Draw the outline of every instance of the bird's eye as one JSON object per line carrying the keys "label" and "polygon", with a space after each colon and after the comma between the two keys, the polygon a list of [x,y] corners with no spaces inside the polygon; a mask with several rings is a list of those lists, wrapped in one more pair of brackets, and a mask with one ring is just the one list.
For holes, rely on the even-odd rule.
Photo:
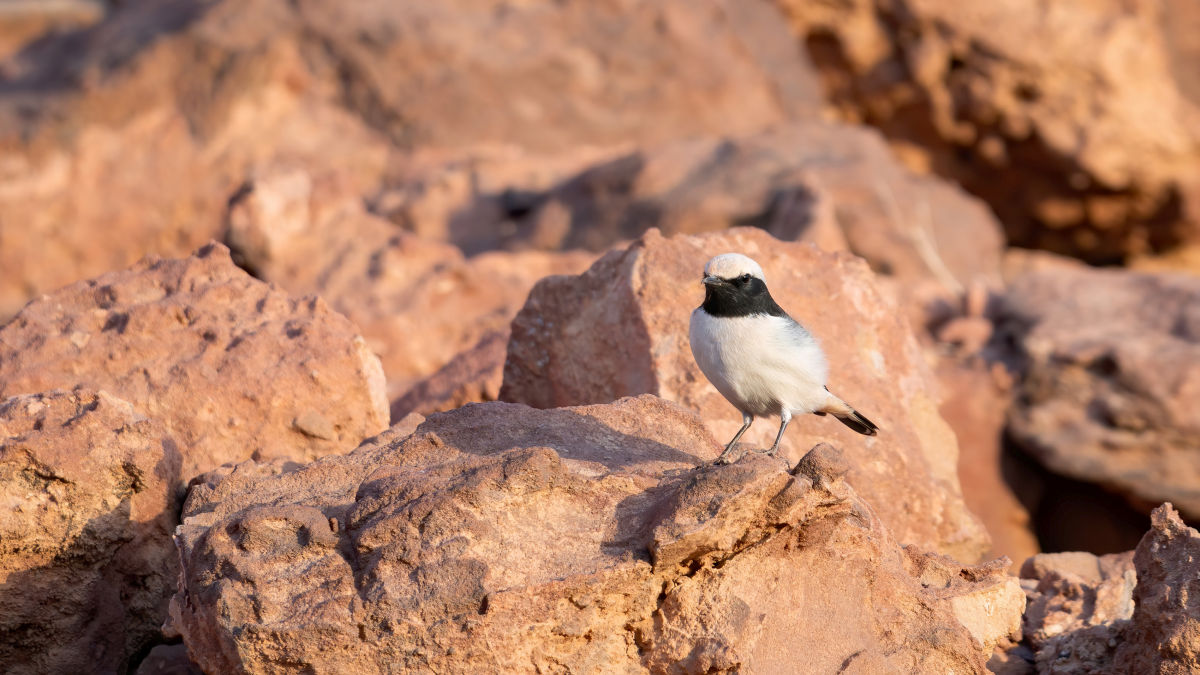
{"label": "bird's eye", "polygon": [[740,283],[745,284],[750,282],[751,276],[750,274],[743,274],[739,279]]}

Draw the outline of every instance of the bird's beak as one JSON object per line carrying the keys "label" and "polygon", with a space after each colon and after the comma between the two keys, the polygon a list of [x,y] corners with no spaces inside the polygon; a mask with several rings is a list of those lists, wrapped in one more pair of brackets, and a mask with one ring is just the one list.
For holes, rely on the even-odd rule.
{"label": "bird's beak", "polygon": [[703,278],[703,284],[706,286],[713,286],[721,284],[723,281],[720,277],[710,275]]}

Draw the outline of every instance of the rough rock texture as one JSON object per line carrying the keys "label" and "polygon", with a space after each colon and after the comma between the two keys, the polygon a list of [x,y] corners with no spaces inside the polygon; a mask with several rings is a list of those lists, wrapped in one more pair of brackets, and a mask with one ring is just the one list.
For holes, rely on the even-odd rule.
{"label": "rough rock texture", "polygon": [[844,125],[812,121],[800,122],[744,138],[701,138],[672,142],[597,161],[547,189],[522,189],[520,184],[481,195],[463,209],[477,214],[456,236],[466,246],[545,249],[584,248],[599,252],[656,226],[666,234],[714,231],[738,225],[756,225],[785,240],[808,239],[828,250],[851,250],[869,261],[874,269],[909,281],[932,280],[956,289],[976,279],[997,282],[1003,239],[1000,226],[985,205],[939,179],[916,175],[900,166],[877,133]]}
{"label": "rough rock texture", "polygon": [[670,402],[645,396],[605,405],[549,410],[502,403],[479,404],[432,416],[409,437],[404,430],[392,430],[345,456],[331,457],[276,475],[257,475],[250,465],[194,487],[178,540],[185,571],[172,613],[193,658],[208,672],[259,672],[435,670],[461,672],[796,672],[831,672],[848,663],[858,672],[984,672],[985,653],[1012,633],[1024,601],[1015,580],[996,567],[968,567],[900,546],[833,468],[844,462],[830,446],[819,446],[790,475],[784,462],[758,456],[728,467],[708,464],[721,450],[697,417]]}
{"label": "rough rock texture", "polygon": [[129,269],[81,282],[34,301],[0,331],[0,396],[81,385],[105,389],[131,402],[138,411],[164,424],[184,455],[183,479],[226,462],[251,458],[289,457],[303,460],[348,449],[387,426],[388,410],[381,367],[352,324],[315,297],[296,299],[254,279],[233,264],[224,246],[209,244],[187,259],[168,260],[149,258]]}
{"label": "rough rock texture", "polygon": [[1024,620],[1024,637],[1035,651],[1038,673],[1070,674],[1149,673],[1180,675],[1200,671],[1200,613],[1195,605],[1193,590],[1200,575],[1200,532],[1186,526],[1169,502],[1153,510],[1150,529],[1133,552],[1098,557],[1085,553],[1042,554],[1027,561],[1020,572],[1030,600]]}
{"label": "rough rock texture", "polygon": [[130,264],[145,253],[180,255],[218,234],[226,199],[252,167],[268,157],[347,172],[362,195],[404,170],[412,150],[472,153],[483,144],[508,144],[556,153],[581,146],[653,141],[705,133],[748,133],[787,120],[816,113],[819,87],[776,6],[765,0],[670,0],[666,2],[513,3],[496,0],[419,3],[364,2],[351,7],[317,0],[177,0],[170,2],[126,2],[97,26],[34,44],[0,67],[0,264],[0,317],[12,314],[33,294]]}
{"label": "rough rock texture", "polygon": [[998,329],[999,342],[1015,344],[1021,372],[1008,430],[1018,443],[1052,471],[1115,490],[1144,508],[1169,498],[1188,514],[1200,515],[1200,463],[1196,462],[1200,439],[1200,280],[1188,277],[1036,263],[1010,282]]}
{"label": "rough rock texture", "polygon": [[180,453],[162,425],[137,413],[131,404],[104,392],[80,389],[0,398],[0,671],[14,673],[122,672],[134,655],[158,641],[168,601],[175,587],[178,564],[171,537],[179,509]]}
{"label": "rough rock texture", "polygon": [[1038,554],[1026,561],[1019,572],[1027,588],[1028,604],[1023,621],[1023,637],[1035,655],[1040,672],[1088,672],[1087,668],[1096,667],[1100,673],[1109,664],[1124,627],[1134,612],[1133,592],[1137,582],[1132,552],[1099,556],[1084,552]]}
{"label": "rough rock texture", "polygon": [[846,118],[876,125],[928,168],[952,178],[991,204],[1007,227],[1012,243],[1077,255],[1095,262],[1109,262],[1200,237],[1200,107],[1195,88],[1196,60],[1188,60],[1186,15],[1195,3],[1152,0],[1068,0],[1047,5],[1039,0],[1013,0],[1001,3],[970,3],[953,0],[849,0],[841,3],[780,0],[822,74],[828,96]]}
{"label": "rough rock texture", "polygon": [[1133,593],[1135,607],[1133,616],[1114,657],[1115,671],[1173,675],[1200,671],[1200,599],[1195,592],[1200,581],[1200,532],[1185,525],[1179,515],[1169,503],[1153,511],[1151,528],[1135,551],[1134,561],[1137,571],[1137,585]]}
{"label": "rough rock texture", "polygon": [[[953,433],[938,413],[937,385],[907,324],[893,303],[882,297],[866,264],[847,254],[823,253],[812,245],[780,242],[759,229],[744,228],[706,235],[664,238],[654,229],[626,250],[611,252],[578,277],[553,277],[540,282],[513,323],[501,399],[545,407],[602,402],[648,391],[700,412],[717,439],[729,440],[742,422],[739,414],[708,382],[696,366],[688,344],[688,317],[704,296],[699,282],[704,263],[715,254],[739,250],[763,265],[773,296],[821,340],[831,362],[830,389],[856,406],[882,429],[878,438],[861,437],[832,419],[809,416],[794,421],[782,446],[784,456],[796,459],[815,442],[828,441],[844,449],[853,469],[848,480],[876,509],[898,539],[965,560],[977,560],[988,544],[985,532],[963,504],[956,471],[958,451]],[[778,421],[760,420],[742,439],[753,447],[766,447],[775,436]]]}
{"label": "rough rock texture", "polygon": [[487,253],[468,259],[453,245],[423,240],[367,212],[343,176],[324,174],[313,176],[297,167],[271,167],[262,169],[232,200],[226,238],[239,262],[264,279],[297,294],[317,294],[361,329],[372,351],[380,355],[388,381],[389,398],[397,397],[493,332],[505,330],[535,282],[546,275],[581,272],[595,257],[585,252],[547,253],[533,251],[513,254]]}
{"label": "rough rock texture", "polygon": [[458,408],[468,403],[498,400],[503,378],[503,371],[509,338],[508,331],[489,333],[475,346],[459,354],[445,366],[432,375],[412,387],[406,394],[392,402],[391,409],[392,418],[397,420],[411,413],[426,415]]}

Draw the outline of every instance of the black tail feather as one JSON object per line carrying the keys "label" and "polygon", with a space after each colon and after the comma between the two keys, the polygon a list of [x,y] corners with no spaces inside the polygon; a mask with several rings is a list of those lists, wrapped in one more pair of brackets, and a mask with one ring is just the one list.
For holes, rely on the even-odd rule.
{"label": "black tail feather", "polygon": [[878,427],[858,411],[853,410],[847,415],[835,415],[838,420],[851,429],[863,435],[872,436],[876,435],[878,431]]}

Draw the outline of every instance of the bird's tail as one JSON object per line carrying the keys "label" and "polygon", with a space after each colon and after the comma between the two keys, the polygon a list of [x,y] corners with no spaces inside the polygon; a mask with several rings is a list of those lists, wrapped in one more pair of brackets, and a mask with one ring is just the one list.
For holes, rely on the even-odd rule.
{"label": "bird's tail", "polygon": [[830,393],[830,403],[817,414],[831,414],[846,426],[860,434],[870,436],[875,436],[879,428],[867,418],[848,404]]}

